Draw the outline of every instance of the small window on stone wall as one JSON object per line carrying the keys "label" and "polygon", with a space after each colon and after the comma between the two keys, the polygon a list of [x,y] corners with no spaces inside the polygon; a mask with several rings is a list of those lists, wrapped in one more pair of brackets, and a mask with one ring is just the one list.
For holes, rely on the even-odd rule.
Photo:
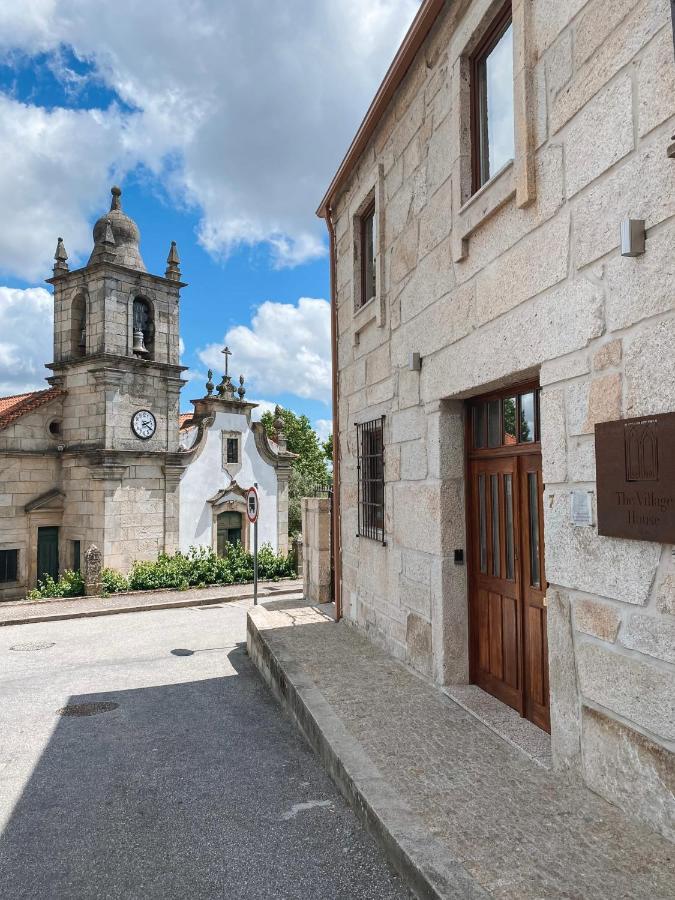
{"label": "small window on stone wall", "polygon": [[155,327],[151,303],[143,298],[136,298],[133,302],[133,354],[142,358],[154,358],[154,349]]}
{"label": "small window on stone wall", "polygon": [[7,550],[0,550],[0,583],[15,582],[18,576],[18,549],[9,549]]}
{"label": "small window on stone wall", "polygon": [[62,433],[61,420],[52,420],[49,424],[48,429],[51,436],[55,439],[60,438]]}
{"label": "small window on stone wall", "polygon": [[471,128],[472,150],[472,189],[474,193],[485,184],[508,162],[514,158],[515,137],[514,130],[513,34],[511,16],[511,0],[503,7],[471,58]]}
{"label": "small window on stone wall", "polygon": [[241,453],[240,448],[241,434],[234,432],[222,432],[222,460],[223,468],[228,468],[231,472],[233,466],[238,466],[241,462]]}
{"label": "small window on stone wall", "polygon": [[74,572],[81,572],[81,540],[72,540],[72,568]]}
{"label": "small window on stone wall", "polygon": [[228,464],[234,464],[239,462],[239,455],[238,438],[227,438],[226,455]]}
{"label": "small window on stone wall", "polygon": [[70,357],[83,357],[86,353],[86,302],[84,296],[79,295],[73,299],[71,306],[70,341]]}
{"label": "small window on stone wall", "polygon": [[385,491],[384,470],[384,416],[377,419],[357,425],[358,506],[358,535],[370,538],[384,543]]}
{"label": "small window on stone wall", "polygon": [[470,405],[471,415],[472,449],[477,450],[492,449],[520,444],[534,443],[540,441],[539,416],[539,389],[532,389],[520,392],[510,392],[506,395],[472,401]]}
{"label": "small window on stone wall", "polygon": [[361,217],[360,228],[360,256],[361,278],[360,307],[364,305],[376,296],[377,288],[376,261],[376,228],[375,201],[373,200]]}

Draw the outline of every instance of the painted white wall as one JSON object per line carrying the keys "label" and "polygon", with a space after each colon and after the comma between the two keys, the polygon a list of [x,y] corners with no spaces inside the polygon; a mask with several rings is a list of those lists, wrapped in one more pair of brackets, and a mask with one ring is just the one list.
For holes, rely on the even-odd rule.
{"label": "painted white wall", "polygon": [[[238,485],[245,488],[257,482],[260,501],[260,513],[258,523],[258,544],[270,543],[276,552],[278,548],[277,523],[277,478],[275,469],[261,458],[256,447],[254,435],[244,414],[219,411],[207,433],[205,445],[199,455],[189,466],[180,483],[179,543],[181,551],[187,551],[191,545],[213,547],[212,506],[207,501],[219,491],[228,488],[232,480],[222,466],[222,431],[237,431],[241,433],[241,466],[235,476]],[[249,547],[253,546],[252,528],[244,515],[244,528],[251,528]]]}

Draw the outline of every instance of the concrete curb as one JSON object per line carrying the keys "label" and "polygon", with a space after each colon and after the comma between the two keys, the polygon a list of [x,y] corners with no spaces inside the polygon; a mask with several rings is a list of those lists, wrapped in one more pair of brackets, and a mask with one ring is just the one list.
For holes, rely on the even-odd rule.
{"label": "concrete curb", "polygon": [[[113,607],[38,615],[4,621],[0,620],[0,627],[69,620],[71,619],[90,618],[147,611],[176,609],[212,605],[250,599],[254,596],[253,591],[229,597],[217,597],[164,601],[160,603],[150,604],[146,603],[133,606]],[[296,593],[300,588],[289,588],[288,593]],[[283,592],[279,591],[274,597],[283,598]],[[268,595],[260,599],[271,599]]]}
{"label": "concrete curb", "polygon": [[266,609],[260,607],[249,611],[247,618],[247,650],[272,693],[290,715],[357,816],[381,846],[387,859],[420,900],[487,900],[493,896],[477,883],[461,864],[449,857],[448,849],[441,845],[383,777],[358,742],[353,738],[314,683],[283,650],[273,649],[265,635]]}

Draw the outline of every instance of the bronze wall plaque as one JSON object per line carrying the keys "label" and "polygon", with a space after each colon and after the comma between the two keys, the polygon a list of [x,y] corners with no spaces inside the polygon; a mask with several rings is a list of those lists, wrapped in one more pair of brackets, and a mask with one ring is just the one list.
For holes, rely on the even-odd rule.
{"label": "bronze wall plaque", "polygon": [[597,424],[595,428],[595,446],[597,473],[598,533],[602,535],[675,544],[675,412]]}

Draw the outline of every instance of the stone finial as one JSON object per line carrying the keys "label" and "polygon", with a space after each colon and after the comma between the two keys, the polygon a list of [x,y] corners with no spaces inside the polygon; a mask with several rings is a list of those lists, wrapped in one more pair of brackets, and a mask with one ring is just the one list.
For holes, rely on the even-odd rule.
{"label": "stone finial", "polygon": [[55,275],[63,272],[67,272],[69,269],[67,262],[68,256],[63,241],[62,237],[58,237],[56,252],[54,256],[55,262],[53,269]]}
{"label": "stone finial", "polygon": [[275,407],[275,414],[274,427],[277,434],[283,433],[284,425],[284,421],[282,417],[282,410],[278,403]]}
{"label": "stone finial", "polygon": [[213,372],[209,369],[207,373],[207,377],[208,379],[206,383],[207,396],[212,396],[214,391],[215,386],[212,380],[213,378]]}
{"label": "stone finial", "polygon": [[165,274],[165,278],[176,281],[180,280],[181,275],[180,270],[180,259],[177,247],[176,242],[172,241],[169,253],[167,259],[167,268]]}
{"label": "stone finial", "polygon": [[237,390],[239,397],[240,402],[244,402],[243,401],[246,391],[244,384],[244,378],[243,374],[239,376],[239,387]]}
{"label": "stone finial", "polygon": [[106,218],[105,229],[102,243],[113,245],[115,244],[115,240],[113,232],[112,223],[110,218]]}
{"label": "stone finial", "polygon": [[275,411],[274,427],[276,434],[276,441],[280,451],[285,451],[287,448],[287,443],[284,431],[285,424],[282,415],[282,410],[280,406],[276,404]]}
{"label": "stone finial", "polygon": [[112,197],[110,210],[121,210],[121,200],[120,200],[122,192],[118,186],[113,186],[111,189],[111,193]]}
{"label": "stone finial", "polygon": [[102,565],[102,554],[100,550],[97,546],[92,544],[85,552],[85,593],[89,596],[95,596],[100,594],[102,589],[101,577]]}

